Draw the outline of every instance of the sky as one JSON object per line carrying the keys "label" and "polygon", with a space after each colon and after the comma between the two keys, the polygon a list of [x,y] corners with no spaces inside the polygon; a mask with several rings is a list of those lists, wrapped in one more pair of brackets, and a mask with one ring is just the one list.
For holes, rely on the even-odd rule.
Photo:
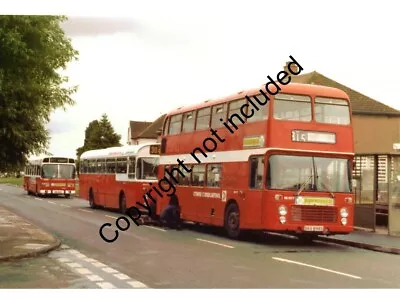
{"label": "sky", "polygon": [[14,0],[2,14],[65,14],[70,19],[62,25],[74,48],[79,51],[79,60],[70,64],[64,72],[69,78],[71,85],[78,85],[78,92],[72,96],[76,105],[55,111],[48,126],[51,136],[49,151],[55,155],[75,156],[76,148],[83,146],[85,129],[92,120],[99,119],[103,113],[107,114],[116,132],[122,136],[121,143],[126,144],[130,120],[141,121],[153,121],[162,114],[178,107],[230,94],[266,83],[268,75],[275,78],[291,54],[303,68],[302,74],[315,71],[387,105],[400,110],[400,99],[398,89],[400,62],[399,58],[400,46],[398,35],[400,23],[396,1],[266,1],[235,1],[205,0],[201,1],[155,0],[138,1],[132,0],[97,1],[95,6],[89,1],[35,1],[34,5],[28,1]]}

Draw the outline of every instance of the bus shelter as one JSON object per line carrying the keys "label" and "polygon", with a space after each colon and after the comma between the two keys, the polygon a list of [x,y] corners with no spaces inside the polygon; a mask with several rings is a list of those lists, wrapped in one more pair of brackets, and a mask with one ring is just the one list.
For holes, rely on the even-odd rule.
{"label": "bus shelter", "polygon": [[355,208],[354,225],[358,227],[368,228],[375,232],[378,228],[386,228],[389,235],[400,236],[400,153],[375,153],[361,154],[359,153],[355,155],[353,170],[353,184],[355,195]]}

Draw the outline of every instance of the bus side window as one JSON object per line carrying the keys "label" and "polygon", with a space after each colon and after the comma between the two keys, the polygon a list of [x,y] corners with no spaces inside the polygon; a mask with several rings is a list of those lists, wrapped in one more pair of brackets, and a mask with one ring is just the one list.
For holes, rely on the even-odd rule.
{"label": "bus side window", "polygon": [[127,159],[125,158],[117,158],[117,162],[116,169],[117,167],[116,173],[123,174],[123,173],[127,173]]}
{"label": "bus side window", "polygon": [[[179,183],[180,185],[189,186],[190,184],[191,178],[190,173],[186,172],[184,168],[181,166],[177,166],[184,176],[183,177],[180,173],[179,176]],[[190,168],[190,166],[185,166],[188,168]]]}
{"label": "bus side window", "polygon": [[168,118],[170,117],[166,118],[164,125],[163,132],[163,136],[168,134],[170,123],[170,118]]}
{"label": "bus side window", "polygon": [[211,107],[207,107],[207,108],[200,109],[197,113],[196,128],[196,130],[202,130],[207,129],[210,127],[211,111]]}
{"label": "bus side window", "polygon": [[263,159],[262,155],[257,157],[252,157],[250,160],[250,173],[249,171],[250,179],[249,177],[250,184],[250,188],[255,189],[262,189],[263,176],[264,172],[264,166]]}
{"label": "bus side window", "polygon": [[195,111],[193,111],[185,113],[183,117],[183,121],[182,132],[190,132],[194,131],[195,121],[194,114],[195,116]]}
{"label": "bus side window", "polygon": [[105,159],[101,159],[103,160],[99,160],[97,166],[98,166],[97,173],[105,173],[106,171],[106,163]]}
{"label": "bus side window", "polygon": [[115,173],[116,171],[116,163],[115,159],[107,159],[106,162],[106,173]]}
{"label": "bus side window", "polygon": [[172,135],[181,133],[182,118],[182,114],[180,114],[178,115],[172,116],[170,120],[169,129],[169,135]]}
{"label": "bus side window", "polygon": [[205,165],[195,165],[192,170],[192,174],[191,183],[192,186],[204,186],[205,176]]}
{"label": "bus side window", "polygon": [[224,104],[213,106],[212,110],[211,123],[211,128],[218,128],[223,126],[223,122],[220,121],[220,119],[223,119],[223,121],[226,121],[227,115],[227,105],[226,103]]}
{"label": "bus side window", "polygon": [[210,187],[220,187],[221,179],[221,164],[210,164],[208,165],[207,166],[207,186]]}

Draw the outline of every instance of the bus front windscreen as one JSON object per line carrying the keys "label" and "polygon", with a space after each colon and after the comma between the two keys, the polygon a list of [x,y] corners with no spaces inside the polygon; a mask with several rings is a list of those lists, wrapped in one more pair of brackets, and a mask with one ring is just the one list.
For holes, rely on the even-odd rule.
{"label": "bus front windscreen", "polygon": [[305,191],[340,192],[346,193],[350,193],[352,189],[351,184],[351,176],[350,163],[349,159],[326,157],[298,156],[294,155],[271,155],[268,161],[268,165],[267,188],[272,189],[297,191],[301,189]]}
{"label": "bus front windscreen", "polygon": [[54,179],[74,179],[75,177],[75,166],[71,165],[55,164],[44,164],[42,167],[42,176],[43,178]]}
{"label": "bus front windscreen", "polygon": [[74,179],[75,177],[75,166],[71,165],[59,165],[59,177],[65,179]]}

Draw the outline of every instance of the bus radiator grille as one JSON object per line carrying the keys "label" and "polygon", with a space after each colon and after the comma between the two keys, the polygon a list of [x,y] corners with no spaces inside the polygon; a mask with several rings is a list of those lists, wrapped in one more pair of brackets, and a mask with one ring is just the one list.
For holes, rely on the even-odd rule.
{"label": "bus radiator grille", "polygon": [[337,216],[338,216],[336,207],[320,206],[291,206],[291,220],[294,222],[316,222],[329,223],[333,223],[337,222]]}

